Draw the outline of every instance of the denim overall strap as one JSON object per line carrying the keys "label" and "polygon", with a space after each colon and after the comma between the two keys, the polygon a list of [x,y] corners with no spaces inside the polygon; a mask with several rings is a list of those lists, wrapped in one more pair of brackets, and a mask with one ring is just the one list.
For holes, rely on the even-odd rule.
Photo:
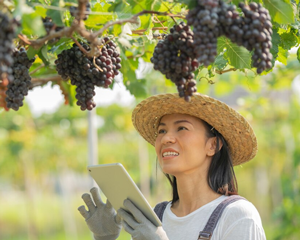
{"label": "denim overall strap", "polygon": [[162,219],[164,211],[166,207],[169,202],[168,201],[164,201],[164,202],[159,203],[155,206],[154,211],[162,223]]}
{"label": "denim overall strap", "polygon": [[231,195],[220,203],[213,212],[210,217],[203,230],[204,231],[200,231],[198,238],[198,240],[210,240],[212,236],[214,230],[225,208],[230,204],[238,200],[240,200],[244,199],[244,200],[246,199],[238,195]]}

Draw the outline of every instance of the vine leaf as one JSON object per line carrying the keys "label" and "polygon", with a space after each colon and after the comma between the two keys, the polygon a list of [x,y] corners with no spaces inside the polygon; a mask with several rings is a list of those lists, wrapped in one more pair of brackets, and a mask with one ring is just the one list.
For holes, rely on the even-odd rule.
{"label": "vine leaf", "polygon": [[300,63],[300,46],[297,51],[297,58]]}
{"label": "vine leaf", "polygon": [[273,21],[278,23],[281,24],[285,24],[294,23],[294,17],[293,8],[291,4],[285,1],[281,0],[263,0],[265,6],[269,11],[270,14]]}
{"label": "vine leaf", "polygon": [[31,46],[29,46],[29,48],[27,50],[27,55],[29,59],[30,59],[34,58],[37,53],[38,55],[39,50],[36,49]]}
{"label": "vine leaf", "polygon": [[96,3],[92,9],[92,12],[100,12],[103,14],[95,14],[89,15],[88,19],[85,21],[85,25],[88,27],[95,28],[100,28],[99,24],[100,25],[103,25],[108,22],[112,20],[114,15],[110,12],[109,11],[109,7],[112,5],[102,2],[104,3]]}
{"label": "vine leaf", "polygon": [[181,3],[183,3],[189,6],[187,7],[190,9],[191,9],[195,8],[197,5],[197,1],[193,0],[182,0]]}
{"label": "vine leaf", "polygon": [[272,38],[272,48],[270,49],[270,53],[271,52],[273,56],[273,60],[275,60],[277,58],[279,50],[278,47],[281,43],[281,39],[279,34],[275,31],[273,31]]}
{"label": "vine leaf", "polygon": [[152,29],[154,26],[152,19],[147,16],[140,16],[141,24],[141,28],[147,30],[143,33],[146,34],[147,38],[150,40],[154,39],[153,38]]}
{"label": "vine leaf", "polygon": [[289,51],[279,46],[278,49],[279,49],[278,56],[277,60],[285,65],[287,65],[288,52]]}
{"label": "vine leaf", "polygon": [[222,53],[218,55],[215,60],[213,66],[214,64],[214,68],[218,69],[216,70],[221,70],[223,69],[227,66],[228,62],[228,60],[224,58],[224,54]]}
{"label": "vine leaf", "polygon": [[219,39],[218,37],[218,53],[223,52],[225,48],[226,50],[224,54],[224,55],[227,59],[230,65],[236,68],[237,69],[241,69],[246,68],[251,69],[251,55],[249,51],[243,47],[241,47],[231,42],[228,38],[224,37],[220,37]]}
{"label": "vine leaf", "polygon": [[285,32],[280,35],[281,41],[281,45],[284,49],[289,50],[293,47],[298,44],[298,39],[296,35],[293,31],[289,31],[291,32]]}
{"label": "vine leaf", "polygon": [[28,14],[23,14],[22,19],[22,25],[23,29],[22,33],[27,35],[31,35],[41,37],[39,36],[44,36],[46,33],[41,17],[35,12]]}
{"label": "vine leaf", "polygon": [[38,55],[42,60],[46,67],[47,66],[48,66],[50,62],[49,61],[48,52],[47,45],[44,45],[39,51],[37,54],[38,54]]}

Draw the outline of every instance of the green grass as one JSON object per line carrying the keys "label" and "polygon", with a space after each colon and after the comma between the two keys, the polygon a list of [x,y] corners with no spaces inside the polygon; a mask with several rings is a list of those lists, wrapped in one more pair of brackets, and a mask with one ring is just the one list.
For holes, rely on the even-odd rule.
{"label": "green grass", "polygon": [[[15,195],[7,196],[4,197],[0,196],[0,239],[7,240],[79,240],[92,239],[92,236],[83,218],[77,210],[78,206],[82,205],[83,203],[80,197],[76,196],[67,199],[56,195],[44,195],[35,197],[33,200],[29,201],[22,195]],[[118,239],[123,240],[131,240],[130,235],[123,230],[122,231]]]}

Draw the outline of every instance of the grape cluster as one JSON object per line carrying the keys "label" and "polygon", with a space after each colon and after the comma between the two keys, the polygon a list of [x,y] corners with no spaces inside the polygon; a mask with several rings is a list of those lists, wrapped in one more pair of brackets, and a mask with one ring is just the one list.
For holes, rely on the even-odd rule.
{"label": "grape cluster", "polygon": [[193,77],[195,77],[193,72],[197,69],[199,65],[198,61],[195,57],[194,42],[194,34],[190,27],[183,22],[179,24],[173,26],[170,30],[170,34],[166,35],[164,39],[159,41],[155,48],[151,61],[154,65],[154,69],[159,71],[164,74],[169,79],[176,84],[180,97],[184,97],[186,101],[190,101],[190,98],[195,91],[196,93],[196,82]]}
{"label": "grape cluster", "polygon": [[224,35],[239,46],[243,46],[250,51],[254,50],[252,57],[252,65],[257,68],[257,73],[259,74],[263,71],[271,67],[272,54],[269,52],[272,45],[271,41],[272,29],[271,19],[268,10],[262,7],[262,5],[252,2],[248,5],[241,3],[239,4],[244,16],[240,16],[236,9],[235,5],[230,5],[220,0],[198,0],[198,4],[196,8],[190,10],[187,16],[187,23],[193,26],[195,48],[196,50],[196,56],[200,63],[206,66],[214,62],[217,52],[217,37]]}
{"label": "grape cluster", "polygon": [[29,69],[34,61],[35,61],[35,58],[34,58],[30,60],[27,55],[26,51],[24,48],[20,48],[20,50],[15,49],[12,55],[13,56],[13,60],[14,62],[12,67],[14,80],[7,85],[6,97],[5,100],[8,108],[11,108],[16,111],[23,105],[24,96],[28,95],[28,90],[30,86],[31,82],[31,78],[29,74]]}
{"label": "grape cluster", "polygon": [[254,2],[251,2],[248,6],[243,3],[240,3],[239,6],[242,10],[244,14],[243,36],[242,45],[249,50],[254,50],[252,57],[252,65],[257,68],[257,73],[259,74],[261,73],[266,69],[272,68],[272,55],[270,52],[272,45],[271,39],[272,31],[272,25],[270,16],[268,10],[262,7],[261,5]]}
{"label": "grape cluster", "polygon": [[198,4],[197,7],[189,11],[188,15],[186,17],[188,25],[192,25],[194,27],[193,32],[194,30],[194,36],[195,52],[199,62],[205,66],[207,66],[214,62],[215,58],[217,54],[217,39],[220,35],[219,28],[217,27],[219,23],[219,18],[218,14],[219,8],[219,0],[198,0]]}
{"label": "grape cluster", "polygon": [[15,18],[11,19],[5,14],[1,12],[0,13],[0,80],[8,79],[8,82],[12,82],[13,80],[12,70],[11,67],[13,63],[13,59],[11,55],[14,48],[13,41],[14,38],[16,33],[16,29],[19,24],[19,23]]}
{"label": "grape cluster", "polygon": [[[75,17],[76,19],[78,16],[78,8],[74,6],[71,6],[69,9],[71,16]],[[91,12],[91,6],[89,2],[86,4],[86,8],[85,12],[86,12],[84,16],[83,20],[87,20],[88,17],[90,12]]]}
{"label": "grape cluster", "polygon": [[271,19],[268,11],[259,4],[252,2],[248,5],[241,3],[239,5],[244,15],[243,17],[239,17],[234,5],[229,5],[223,2],[220,2],[221,10],[219,14],[220,22],[219,28],[223,30],[223,34],[227,37],[233,42],[240,46],[244,46],[247,50],[251,51],[254,50],[252,57],[252,65],[257,68],[257,73],[260,74],[265,70],[272,67],[272,54],[270,53],[270,49],[272,46],[271,38],[272,32],[272,28]]}
{"label": "grape cluster", "polygon": [[[95,86],[107,88],[112,82],[114,77],[119,74],[119,70],[121,67],[121,59],[117,50],[114,42],[107,37],[102,38],[102,46],[100,52],[100,56],[93,58],[87,57],[74,42],[72,49],[64,50],[58,55],[58,58],[55,62],[57,71],[62,77],[64,79],[70,78],[71,84],[76,86],[76,95],[77,103],[81,108],[81,110],[92,110],[96,105],[94,102],[93,98],[95,94]],[[85,50],[89,51],[90,47],[84,43],[80,43]]]}
{"label": "grape cluster", "polygon": [[[44,17],[46,18],[42,18],[43,24],[45,29],[47,33],[47,35],[50,34],[50,33],[53,29],[55,32],[59,31],[63,29],[63,27],[59,27],[55,25],[55,24],[50,17]],[[50,42],[48,43],[53,44],[59,40],[59,38],[54,38],[48,41]]]}

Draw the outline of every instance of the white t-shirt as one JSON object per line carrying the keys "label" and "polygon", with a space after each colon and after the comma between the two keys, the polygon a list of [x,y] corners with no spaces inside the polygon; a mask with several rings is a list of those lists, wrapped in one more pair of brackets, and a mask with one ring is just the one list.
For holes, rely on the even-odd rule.
{"label": "white t-shirt", "polygon": [[[212,236],[211,240],[266,240],[265,234],[262,225],[260,216],[253,204],[245,200],[239,200],[227,206],[223,212],[221,217],[218,222]],[[169,240],[198,240],[199,232],[203,230],[209,218],[213,211],[227,196],[220,196],[220,197],[189,214],[183,217],[177,217],[170,209],[172,203],[168,203],[164,212],[162,222],[163,228],[166,232]]]}

